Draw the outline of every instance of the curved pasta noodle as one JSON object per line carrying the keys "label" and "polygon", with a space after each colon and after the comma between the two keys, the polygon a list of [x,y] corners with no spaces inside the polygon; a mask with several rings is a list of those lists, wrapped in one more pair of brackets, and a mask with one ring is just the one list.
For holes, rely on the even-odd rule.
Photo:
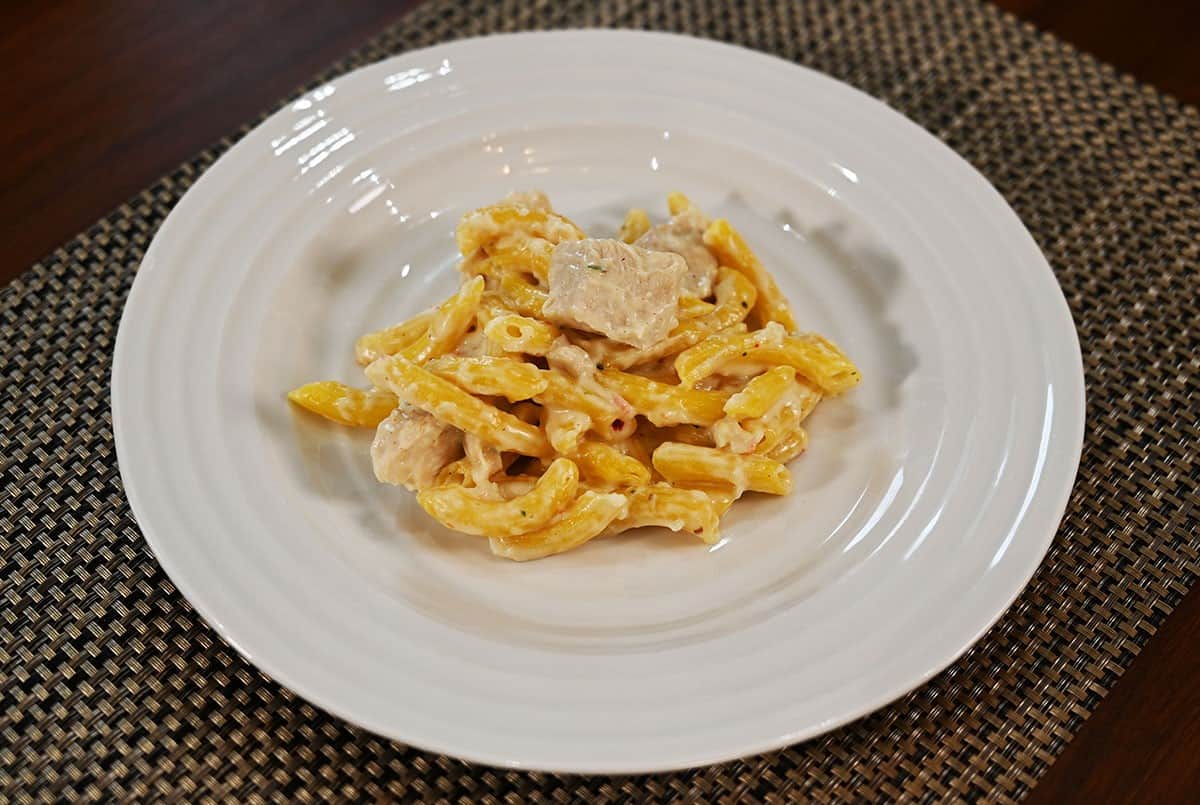
{"label": "curved pasta noodle", "polygon": [[782,463],[789,462],[807,449],[808,441],[807,431],[802,426],[796,425],[795,427],[781,434],[771,442],[770,447],[764,453],[769,459]]}
{"label": "curved pasta noodle", "polygon": [[513,537],[493,537],[490,541],[492,553],[516,561],[528,561],[573,549],[600,535],[615,520],[622,516],[628,509],[628,498],[622,494],[585,491],[562,515],[558,520],[542,529]]}
{"label": "curved pasta noodle", "polygon": [[801,375],[810,380],[823,392],[830,395],[841,394],[861,383],[861,373],[838,346],[828,339],[816,334],[807,333],[786,337],[779,346],[765,346],[753,355],[753,360],[760,362],[791,365]]}
{"label": "curved pasta noodle", "polygon": [[715,543],[720,537],[719,519],[723,511],[704,490],[680,488],[666,483],[660,483],[641,487],[630,493],[628,515],[612,524],[611,529],[614,533],[634,528],[649,526],[664,527],[674,531],[687,531],[709,544]]}
{"label": "curved pasta noodle", "polygon": [[356,357],[360,363],[367,363],[385,355],[399,354],[411,361],[421,363],[431,357],[449,352],[457,345],[472,324],[481,301],[485,283],[482,277],[475,277],[465,282],[456,293],[440,305],[431,315],[427,328],[409,343],[394,353],[383,351],[387,340],[375,334],[364,336],[356,345]]}
{"label": "curved pasta noodle", "polygon": [[747,276],[756,288],[757,296],[753,309],[761,325],[778,321],[788,332],[795,331],[796,325],[788,303],[770,274],[764,267],[742,237],[727,220],[719,219],[712,222],[704,234],[704,243],[718,258],[722,264],[735,268]]}
{"label": "curved pasta noodle", "polygon": [[577,467],[571,460],[559,457],[554,460],[530,491],[509,500],[489,500],[473,495],[463,486],[448,486],[429,488],[418,493],[417,499],[422,508],[446,527],[468,534],[493,537],[509,537],[527,533],[541,528],[562,511],[575,498],[579,476]]}

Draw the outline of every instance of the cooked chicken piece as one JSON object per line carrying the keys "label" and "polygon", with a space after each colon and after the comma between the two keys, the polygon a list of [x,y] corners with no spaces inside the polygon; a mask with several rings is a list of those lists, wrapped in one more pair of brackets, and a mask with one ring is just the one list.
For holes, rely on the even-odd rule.
{"label": "cooked chicken piece", "polygon": [[552,205],[547,195],[539,190],[522,190],[509,193],[500,203],[504,205],[509,205],[533,210],[552,211]]}
{"label": "cooked chicken piece", "polygon": [[414,491],[433,485],[437,475],[446,465],[462,456],[462,432],[440,422],[430,414],[412,407],[401,405],[379,424],[371,449],[374,471],[379,481],[396,485],[402,485]]}
{"label": "cooked chicken piece", "polygon": [[678,301],[687,265],[682,257],[674,253],[649,251],[612,239],[587,239],[561,243],[555,247],[549,270],[549,294],[542,313],[551,321],[604,335],[639,348],[647,348],[664,339],[677,324]]}
{"label": "cooked chicken piece", "polygon": [[711,295],[718,266],[717,260],[703,243],[703,235],[709,223],[708,219],[695,208],[690,208],[673,217],[667,222],[654,227],[635,242],[635,246],[649,250],[675,253],[683,257],[687,264],[688,270],[683,283],[683,293],[703,299]]}

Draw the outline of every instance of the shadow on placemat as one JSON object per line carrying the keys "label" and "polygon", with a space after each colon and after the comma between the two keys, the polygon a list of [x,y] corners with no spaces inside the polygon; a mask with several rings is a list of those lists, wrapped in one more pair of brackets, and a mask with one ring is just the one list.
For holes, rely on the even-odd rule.
{"label": "shadow on placemat", "polygon": [[628,778],[563,777],[479,768],[382,740],[330,718],[260,675],[205,627],[157,568],[124,502],[112,444],[108,383],[116,324],[138,262],[169,208],[230,141],[184,165],[0,292],[0,386],[16,392],[0,398],[0,591],[0,796],[227,798],[371,798],[572,800],[677,799],[968,797],[1019,798],[1035,782],[1200,572],[1196,437],[1200,420],[1199,366],[1200,121],[1197,114],[985,6],[948,0],[823,3],[775,2],[517,2],[430,0],[323,78],[404,50],[484,32],[579,26],[641,27],[680,31],[755,47],[827,72],[887,101],[949,143],[998,186],[1034,234],[1054,268],[1078,325],[1088,383],[1089,426],[1077,487],[1049,556],[1015,606],[966,657],[924,687],[849,727],[784,751],[690,772]]}

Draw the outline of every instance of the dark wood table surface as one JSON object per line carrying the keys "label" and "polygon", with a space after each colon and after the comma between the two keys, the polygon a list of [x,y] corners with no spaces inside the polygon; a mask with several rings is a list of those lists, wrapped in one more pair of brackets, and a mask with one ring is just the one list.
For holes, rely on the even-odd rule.
{"label": "dark wood table surface", "polygon": [[[297,0],[177,0],[169,4],[140,0],[122,2],[9,0],[0,7],[0,106],[13,112],[0,136],[0,221],[4,229],[0,284],[10,279],[145,186],[273,104],[404,12],[413,3],[379,0],[319,4]],[[1032,793],[1031,802],[1200,801],[1200,591],[1193,589],[1099,706]],[[1190,104],[1200,104],[1200,2],[1190,0],[998,0],[1002,6]]]}

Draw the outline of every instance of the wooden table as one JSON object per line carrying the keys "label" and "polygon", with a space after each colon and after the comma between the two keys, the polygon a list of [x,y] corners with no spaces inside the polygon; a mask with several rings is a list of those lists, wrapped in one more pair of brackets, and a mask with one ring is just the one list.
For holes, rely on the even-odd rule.
{"label": "wooden table", "polygon": [[[4,230],[0,282],[5,282],[152,181],[284,97],[310,77],[400,15],[413,1],[371,0],[319,5],[298,0],[173,2],[168,9],[150,0],[105,4],[76,0],[54,3],[14,0],[0,7],[0,106],[13,112],[0,138],[0,217]],[[1200,589],[1192,591],[1089,719],[1032,794],[1032,802],[1195,801],[1200,795]],[[1189,103],[1200,103],[1200,3],[1133,0],[999,0],[1002,6]]]}

